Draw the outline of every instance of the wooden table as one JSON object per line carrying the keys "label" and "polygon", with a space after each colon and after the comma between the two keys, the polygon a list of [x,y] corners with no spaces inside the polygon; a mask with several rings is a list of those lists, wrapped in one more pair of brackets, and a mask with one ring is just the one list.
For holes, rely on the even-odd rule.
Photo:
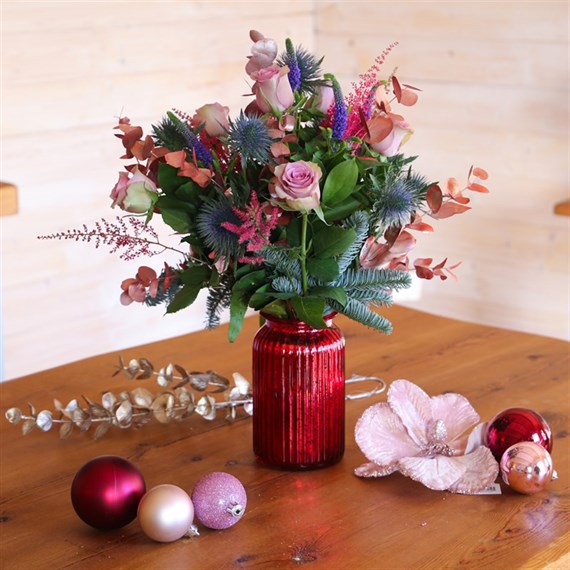
{"label": "wooden table", "polygon": [[[507,407],[529,407],[543,414],[552,427],[554,439],[553,459],[560,478],[534,497],[516,494],[502,484],[502,495],[466,496],[432,491],[398,474],[383,479],[363,480],[353,476],[353,469],[365,461],[353,438],[354,423],[366,407],[386,397],[347,402],[347,448],[345,458],[336,466],[313,472],[283,472],[258,466],[251,450],[251,420],[243,419],[230,424],[220,418],[210,423],[196,415],[182,422],[165,426],[154,422],[138,430],[113,429],[98,441],[78,432],[60,442],[57,432],[21,434],[19,428],[1,419],[1,454],[0,560],[2,569],[111,568],[165,569],[290,568],[306,563],[309,568],[350,570],[361,568],[567,568],[569,547],[568,344],[561,341],[440,318],[394,306],[387,313],[396,330],[387,338],[340,317],[338,323],[347,338],[347,374],[377,375],[389,381],[404,377],[422,386],[431,395],[453,390],[467,396],[484,421]],[[201,476],[212,471],[227,471],[242,480],[250,498],[243,520],[225,531],[202,530],[200,537],[163,545],[145,538],[136,521],[118,531],[98,532],[77,519],[69,499],[72,477],[85,462],[101,454],[118,454],[134,462],[145,476],[147,488],[167,482],[190,490]],[[31,402],[39,409],[52,408],[54,396],[64,402],[81,394],[97,400],[102,392],[133,388],[135,381],[112,376],[119,353],[99,356],[1,384],[2,410]],[[124,358],[146,357],[158,367],[174,361],[190,370],[214,370],[229,377],[236,370],[250,378],[250,345],[258,320],[250,318],[235,345],[227,344],[225,327],[122,351]],[[160,388],[149,379],[138,383],[156,392]]]}

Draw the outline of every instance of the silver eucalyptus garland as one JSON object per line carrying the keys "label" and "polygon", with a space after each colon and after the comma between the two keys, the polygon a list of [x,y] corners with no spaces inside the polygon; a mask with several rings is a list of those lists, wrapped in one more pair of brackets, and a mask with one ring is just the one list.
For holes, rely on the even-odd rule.
{"label": "silver eucalyptus garland", "polygon": [[[144,380],[155,377],[157,384],[164,390],[156,395],[146,388],[140,387],[118,393],[107,392],[102,395],[100,404],[83,395],[84,405],[74,399],[64,406],[58,399],[54,399],[55,414],[49,410],[38,411],[29,403],[29,414],[24,413],[20,408],[14,407],[7,410],[5,416],[11,424],[22,424],[22,434],[26,435],[35,428],[47,432],[58,425],[61,440],[69,437],[75,427],[82,433],[94,428],[94,438],[99,440],[112,426],[124,429],[132,427],[139,428],[154,419],[163,424],[184,420],[196,413],[206,420],[214,420],[219,410],[225,410],[225,420],[232,421],[238,417],[238,409],[242,408],[245,417],[253,415],[253,399],[249,382],[239,373],[233,373],[233,384],[226,378],[212,371],[202,372],[188,372],[179,364],[170,364],[156,371],[152,363],[146,358],[130,360],[127,364],[119,357],[119,363],[113,376],[122,373],[131,380]],[[345,382],[351,384],[369,381],[377,382],[377,386],[370,391],[346,395],[347,400],[369,397],[383,392],[387,386],[384,381],[375,377],[354,375]],[[219,401],[212,395],[224,393],[224,401]]]}

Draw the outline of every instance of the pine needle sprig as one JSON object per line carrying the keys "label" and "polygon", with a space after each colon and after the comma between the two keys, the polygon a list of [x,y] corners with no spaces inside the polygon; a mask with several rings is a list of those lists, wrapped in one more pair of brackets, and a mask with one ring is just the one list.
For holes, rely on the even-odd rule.
{"label": "pine needle sprig", "polygon": [[367,213],[363,211],[358,211],[351,215],[346,221],[344,225],[347,228],[354,229],[356,234],[356,238],[346,251],[338,258],[339,272],[342,274],[360,253],[362,246],[369,234],[369,217]]}
{"label": "pine needle sprig", "polygon": [[234,278],[230,273],[225,273],[221,275],[219,284],[215,287],[211,287],[208,292],[208,296],[206,300],[206,328],[211,329],[216,327],[220,324],[221,318],[221,312],[230,306],[232,292],[232,288],[235,282]]}
{"label": "pine needle sprig", "polygon": [[93,229],[84,224],[78,229],[69,229],[63,232],[38,236],[38,239],[72,240],[80,242],[94,243],[96,249],[105,245],[110,248],[109,253],[113,254],[119,252],[119,258],[128,261],[143,256],[152,256],[160,254],[166,250],[170,250],[185,255],[182,251],[162,244],[155,230],[140,218],[132,216],[128,217],[117,217],[115,221],[111,222],[103,218],[95,223]]}

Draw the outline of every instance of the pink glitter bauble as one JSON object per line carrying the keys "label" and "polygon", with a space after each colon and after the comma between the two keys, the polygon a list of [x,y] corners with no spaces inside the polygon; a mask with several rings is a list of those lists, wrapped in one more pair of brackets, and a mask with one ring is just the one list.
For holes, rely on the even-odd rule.
{"label": "pink glitter bauble", "polygon": [[212,529],[224,529],[232,526],[238,522],[245,512],[247,501],[246,491],[240,481],[232,475],[224,472],[212,472],[201,478],[194,487],[191,497],[197,520],[205,526]]}
{"label": "pink glitter bauble", "polygon": [[110,530],[122,527],[134,520],[137,514],[138,505],[146,490],[144,478],[138,469],[130,461],[118,456],[109,455],[97,457],[87,463],[77,472],[71,487],[71,499],[73,507],[78,516],[87,524],[95,528],[103,530]]}
{"label": "pink glitter bauble", "polygon": [[524,441],[534,442],[551,452],[552,448],[552,433],[550,427],[541,415],[531,409],[521,408],[510,408],[499,413],[488,423],[486,434],[486,444],[499,462],[505,451],[514,444]]}

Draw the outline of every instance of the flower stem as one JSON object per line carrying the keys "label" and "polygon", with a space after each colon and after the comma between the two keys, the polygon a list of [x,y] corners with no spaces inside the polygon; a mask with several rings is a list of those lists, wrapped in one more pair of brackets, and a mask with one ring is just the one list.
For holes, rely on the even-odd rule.
{"label": "flower stem", "polygon": [[307,253],[307,246],[306,242],[307,228],[308,217],[306,212],[302,214],[302,223],[301,246],[301,260],[300,258],[301,265],[302,285],[303,291],[303,295],[306,296],[308,288],[307,283],[306,257]]}

